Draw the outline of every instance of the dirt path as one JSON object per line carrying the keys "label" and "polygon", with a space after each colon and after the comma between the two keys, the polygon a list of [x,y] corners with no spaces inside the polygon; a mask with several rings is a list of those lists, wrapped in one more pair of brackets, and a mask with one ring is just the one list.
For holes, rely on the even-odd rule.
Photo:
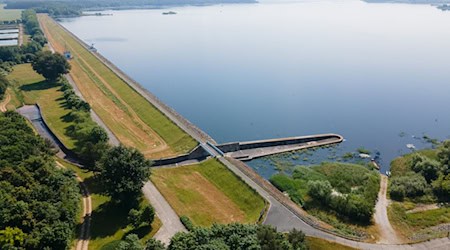
{"label": "dirt path", "polygon": [[10,97],[9,93],[6,93],[4,99],[0,104],[0,112],[6,112],[7,110],[7,105],[10,101],[11,99],[11,95]]}
{"label": "dirt path", "polygon": [[[90,194],[83,180],[80,176],[76,175],[76,179],[80,184],[82,192],[83,198],[83,212],[82,217],[83,215],[83,221],[78,238],[75,249],[78,250],[88,250],[89,241],[90,237],[90,225],[92,209],[92,202]],[[62,164],[57,161],[56,162],[57,166],[60,168],[65,168]]]}
{"label": "dirt path", "polygon": [[387,213],[387,209],[389,202],[386,196],[387,192],[388,180],[387,176],[381,175],[380,189],[378,195],[378,199],[376,204],[375,209],[374,219],[377,226],[380,234],[380,239],[379,237],[378,243],[388,243],[393,244],[402,242],[401,237],[399,237],[396,231],[395,231],[390,223]]}

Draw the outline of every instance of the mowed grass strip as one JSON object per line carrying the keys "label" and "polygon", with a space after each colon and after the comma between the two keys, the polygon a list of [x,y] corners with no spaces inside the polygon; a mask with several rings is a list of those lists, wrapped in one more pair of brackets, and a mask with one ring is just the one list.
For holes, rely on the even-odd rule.
{"label": "mowed grass strip", "polygon": [[[72,170],[80,176],[83,180],[91,194],[92,207],[91,228],[91,238],[89,242],[89,249],[115,249],[122,239],[127,235],[131,233],[138,234],[143,244],[157,233],[162,224],[158,217],[155,214],[155,219],[150,226],[142,226],[136,229],[129,225],[127,220],[128,212],[128,208],[111,201],[111,198],[102,194],[101,186],[95,181],[93,172],[82,169],[75,165],[60,159],[56,160],[68,169]],[[142,198],[139,202],[140,207],[146,206],[149,204],[147,200]]]}
{"label": "mowed grass strip", "polygon": [[42,114],[47,124],[60,140],[70,149],[74,149],[75,140],[66,135],[67,128],[75,124],[68,119],[67,118],[71,110],[66,107],[63,95],[58,84],[46,82],[44,78],[33,70],[30,64],[21,64],[14,66],[12,73],[7,76],[8,80],[12,83],[14,90],[8,93],[15,95],[14,100],[30,105],[37,103],[40,105]]}
{"label": "mowed grass strip", "polygon": [[4,9],[5,5],[6,4],[0,4],[0,21],[11,21],[16,20],[21,18],[21,14],[22,10],[12,9]]}
{"label": "mowed grass strip", "polygon": [[[95,87],[100,89],[102,94],[94,98],[108,98],[120,109],[132,117],[135,115],[150,129],[157,133],[173,152],[168,152],[164,155],[159,154],[158,157],[165,157],[177,154],[189,152],[198,144],[195,140],[182,130],[142,96],[138,93],[112,71],[80,44],[68,33],[56,24],[54,20],[44,15],[39,15],[39,21],[45,26],[44,31],[53,43],[53,47],[58,51],[63,50],[68,46],[76,58],[70,62],[78,65],[88,77],[84,76],[85,81],[76,83],[86,85],[87,89]],[[119,134],[126,133],[122,127],[111,124],[113,120],[104,119],[107,126],[120,138]],[[105,115],[114,115],[98,111],[99,115],[103,119]],[[138,147],[141,151],[146,152],[146,148]],[[91,103],[90,97],[86,95],[87,101]],[[93,104],[93,108],[97,111],[98,107]],[[77,74],[82,74],[82,72],[74,72]],[[145,131],[147,128],[140,128]],[[79,88],[83,93],[83,88]],[[75,79],[80,77],[74,76]],[[133,138],[128,139],[133,140]]]}
{"label": "mowed grass strip", "polygon": [[219,162],[215,158],[199,164],[174,168],[157,168],[153,169],[151,179],[179,216],[185,215],[189,217],[195,225],[202,226],[211,226],[214,222],[221,223],[229,223],[233,222],[250,223],[255,223],[259,218],[260,213],[264,208],[264,200],[257,193]]}

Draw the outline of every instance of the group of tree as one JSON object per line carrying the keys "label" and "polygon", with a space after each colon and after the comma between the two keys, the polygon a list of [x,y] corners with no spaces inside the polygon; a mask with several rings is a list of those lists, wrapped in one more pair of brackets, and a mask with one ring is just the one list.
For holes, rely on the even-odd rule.
{"label": "group of tree", "polygon": [[32,62],[35,58],[36,54],[40,52],[47,41],[40,27],[34,10],[24,10],[22,13],[22,22],[24,26],[26,33],[31,37],[30,41],[21,46],[6,46],[0,47],[0,71],[4,71],[9,72],[12,66],[16,64]]}
{"label": "group of tree", "polygon": [[47,81],[53,82],[57,80],[64,74],[69,73],[71,67],[64,56],[58,53],[53,53],[49,51],[42,51],[38,53],[37,52],[36,56],[32,62],[32,66],[35,71],[45,77]]}
{"label": "group of tree", "polygon": [[61,81],[62,87],[61,86],[61,91],[63,91],[63,95],[66,102],[67,107],[74,110],[89,112],[91,109],[90,104],[80,98],[75,92],[72,86],[68,83],[66,79],[62,79]]}
{"label": "group of tree", "polygon": [[119,145],[108,150],[97,164],[97,169],[99,173],[98,177],[106,193],[116,200],[122,200],[133,199],[141,194],[141,189],[150,176],[150,169],[152,162],[146,159],[142,153],[135,149],[126,147],[122,145]]}
{"label": "group of tree", "polygon": [[144,244],[141,243],[136,235],[130,234],[121,242],[117,248],[119,250],[195,250],[199,249],[210,250],[301,250],[308,249],[305,239],[304,233],[294,229],[286,234],[281,233],[276,231],[274,227],[267,225],[246,225],[236,223],[227,225],[215,224],[209,228],[196,227],[188,232],[180,232],[173,236],[170,243],[167,247],[157,240],[151,239]]}
{"label": "group of tree", "polygon": [[435,197],[439,200],[444,201],[450,200],[450,141],[444,141],[437,151],[437,158],[435,159],[430,158],[419,153],[414,154],[408,164],[411,171],[399,176],[392,176],[390,184],[390,194],[393,199],[398,200],[402,200],[405,198],[409,198],[413,199],[425,196],[430,197]]}
{"label": "group of tree", "polygon": [[311,209],[316,208],[330,210],[342,217],[346,218],[352,221],[366,223],[370,222],[373,212],[378,193],[380,180],[378,174],[365,166],[355,164],[333,163],[323,163],[322,165],[309,167],[301,166],[295,168],[291,176],[284,174],[278,174],[271,177],[270,181],[280,190],[288,193],[290,198],[295,202],[301,205],[306,209]]}
{"label": "group of tree", "polygon": [[0,249],[68,249],[73,238],[78,220],[79,204],[80,199],[79,188],[71,172],[57,168],[55,165],[53,152],[48,143],[36,135],[19,113],[8,112],[0,115],[0,243]]}
{"label": "group of tree", "polygon": [[[346,216],[351,219],[366,223],[370,222],[372,216],[374,212],[374,204],[370,202],[370,200],[360,194],[351,193],[347,194],[333,193],[333,189],[331,185],[328,181],[312,181],[308,183],[308,194],[315,200],[319,202],[323,205],[328,207],[340,214]],[[377,182],[376,178],[372,178],[372,181]]]}
{"label": "group of tree", "polygon": [[6,91],[8,86],[9,86],[9,82],[5,76],[1,74],[0,75],[0,101],[2,100]]}

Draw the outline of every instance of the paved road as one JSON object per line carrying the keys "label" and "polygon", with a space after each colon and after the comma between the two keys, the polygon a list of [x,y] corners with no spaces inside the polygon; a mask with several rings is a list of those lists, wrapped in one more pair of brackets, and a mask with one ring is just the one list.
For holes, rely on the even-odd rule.
{"label": "paved road", "polygon": [[378,199],[375,208],[374,220],[379,230],[380,234],[379,243],[398,243],[402,242],[401,239],[390,223],[387,213],[387,209],[389,202],[386,196],[388,183],[388,179],[387,176],[381,174],[380,177],[381,177],[380,188],[378,195]]}
{"label": "paved road", "polygon": [[171,237],[178,232],[185,232],[187,231],[180,221],[179,217],[161,194],[154,185],[151,181],[147,181],[142,189],[145,197],[149,200],[151,204],[155,209],[156,213],[158,217],[161,221],[163,225],[155,235],[154,238],[159,240],[166,244],[169,244]]}

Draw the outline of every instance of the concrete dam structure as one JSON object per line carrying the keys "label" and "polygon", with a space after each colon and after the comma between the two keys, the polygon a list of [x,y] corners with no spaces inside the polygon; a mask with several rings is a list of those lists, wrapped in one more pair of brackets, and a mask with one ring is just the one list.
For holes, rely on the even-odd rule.
{"label": "concrete dam structure", "polygon": [[344,138],[340,135],[336,134],[322,134],[318,135],[314,135],[284,138],[241,142],[230,143],[218,145],[216,146],[227,156],[238,160],[247,161],[257,158],[266,156],[309,148],[334,144],[342,142]]}
{"label": "concrete dam structure", "polygon": [[199,162],[209,157],[229,157],[243,161],[248,161],[257,158],[282,153],[300,150],[308,148],[324,146],[342,142],[344,139],[341,135],[335,134],[318,134],[320,135],[315,135],[292,137],[273,139],[240,142],[236,142],[221,144],[215,144],[210,142],[202,143],[191,152],[187,154],[175,157],[156,160],[154,162],[154,166],[181,165],[185,165]]}

